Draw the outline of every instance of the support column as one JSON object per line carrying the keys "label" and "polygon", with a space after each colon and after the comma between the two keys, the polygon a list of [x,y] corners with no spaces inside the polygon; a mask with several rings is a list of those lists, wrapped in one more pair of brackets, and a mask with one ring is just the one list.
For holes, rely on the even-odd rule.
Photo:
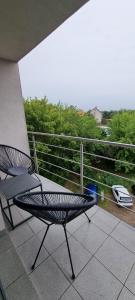
{"label": "support column", "polygon": [[18,65],[17,63],[4,60],[0,59],[0,144],[5,144],[16,147],[25,152],[29,154],[29,150],[27,133],[23,102],[22,95],[20,80]]}

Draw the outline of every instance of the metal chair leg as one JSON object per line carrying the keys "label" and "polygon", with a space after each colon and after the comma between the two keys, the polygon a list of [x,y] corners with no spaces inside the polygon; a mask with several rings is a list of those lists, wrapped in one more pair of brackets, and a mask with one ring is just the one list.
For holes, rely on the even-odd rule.
{"label": "metal chair leg", "polygon": [[32,271],[35,267],[35,265],[38,258],[40,252],[43,244],[46,236],[49,229],[50,225],[47,225],[47,227],[43,238],[41,243],[37,254],[34,262],[31,268],[32,268]]}
{"label": "metal chair leg", "polygon": [[13,221],[12,214],[10,207],[12,205],[9,204],[9,200],[7,200],[7,205],[9,213],[10,219],[10,223],[12,227],[12,229],[14,229],[14,225]]}
{"label": "metal chair leg", "polygon": [[40,186],[41,192],[42,194],[43,191],[42,182]]}
{"label": "metal chair leg", "polygon": [[85,211],[84,213],[87,218],[89,223],[91,222],[91,221]]}
{"label": "metal chair leg", "polygon": [[75,277],[73,266],[71,255],[69,245],[67,236],[66,227],[67,226],[63,225],[65,235],[66,239],[66,240],[68,251],[70,261],[72,273],[72,278],[74,281]]}
{"label": "metal chair leg", "polygon": [[42,203],[44,203],[43,192],[43,191],[42,182],[40,186],[42,198]]}

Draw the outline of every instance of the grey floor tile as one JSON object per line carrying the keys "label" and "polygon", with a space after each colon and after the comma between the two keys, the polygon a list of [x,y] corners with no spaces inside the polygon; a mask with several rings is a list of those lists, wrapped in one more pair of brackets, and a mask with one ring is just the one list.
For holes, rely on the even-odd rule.
{"label": "grey floor tile", "polygon": [[76,239],[81,242],[81,244],[93,254],[94,254],[96,250],[97,250],[107,237],[107,234],[106,234],[97,227],[96,225],[92,224],[92,222],[90,223],[87,222],[82,226],[73,234]]}
{"label": "grey floor tile", "polygon": [[0,235],[0,254],[5,251],[12,247],[13,246],[8,234],[7,233],[6,231],[4,232]]}
{"label": "grey floor tile", "polygon": [[51,300],[53,299],[58,300],[62,295],[67,288],[68,288],[69,284],[68,280],[66,279],[64,275],[59,269],[53,260],[52,260],[50,256],[46,261],[41,264],[30,276],[35,287],[40,295],[41,299],[44,300]]}
{"label": "grey floor tile", "polygon": [[135,234],[134,230],[133,230],[128,226],[126,225],[128,224],[120,223],[116,228],[111,234],[111,236],[115,238],[116,240],[120,241],[120,243],[127,247],[130,250],[135,253]]}
{"label": "grey floor tile", "polygon": [[24,273],[24,269],[17,255],[16,251],[12,248],[1,254],[0,255],[0,276],[2,283],[2,284],[4,288],[6,287],[14,281],[20,276]]}
{"label": "grey floor tile", "polygon": [[[61,225],[52,225],[49,230],[45,239],[44,246],[48,251],[49,253],[53,253],[55,249],[57,249],[65,240],[65,236],[63,228]],[[37,235],[41,241],[41,239],[42,239],[45,232],[45,229],[41,230]],[[69,234],[68,235],[69,237]]]}
{"label": "grey floor tile", "polygon": [[18,212],[19,212],[23,219],[25,219],[31,216],[32,215],[28,212],[20,208],[18,208]]}
{"label": "grey floor tile", "polygon": [[[38,238],[37,236],[33,236],[32,238],[19,247],[17,248],[17,252],[25,267],[27,273],[30,273],[31,271],[31,267],[35,259],[37,253],[40,246],[41,242]],[[36,264],[36,267],[44,260],[48,257],[48,254],[44,247],[42,247]]]}
{"label": "grey floor tile", "polygon": [[[0,208],[0,237],[2,233],[3,235],[3,231],[4,232],[6,228],[4,220],[4,217],[1,209],[1,205]],[[0,200],[1,202],[1,197]]]}
{"label": "grey floor tile", "polygon": [[82,300],[82,299],[76,291],[71,285],[69,288],[64,294],[60,300]]}
{"label": "grey floor tile", "polygon": [[134,265],[128,278],[125,284],[125,285],[131,292],[135,294],[135,265]]}
{"label": "grey floor tile", "polygon": [[115,217],[113,216],[109,213],[103,210],[99,209],[96,213],[92,218],[92,222],[96,224],[99,227],[105,232],[108,234],[110,234],[115,227],[119,222],[119,220]]}
{"label": "grey floor tile", "polygon": [[29,226],[25,223],[26,224],[23,224],[13,230],[9,233],[10,235],[10,237],[15,247],[18,247],[19,246],[32,237],[34,233],[32,231]]}
{"label": "grey floor tile", "polygon": [[93,206],[93,207],[88,210],[86,211],[88,212],[86,212],[88,216],[92,218],[95,213],[97,213],[98,209],[99,210],[101,209],[96,205]]}
{"label": "grey floor tile", "polygon": [[111,238],[109,237],[104,243],[101,247],[96,254],[96,257],[115,275],[118,279],[124,283],[131,270],[132,267],[135,262],[135,255],[133,254],[128,250],[117,242]]}
{"label": "grey floor tile", "polygon": [[3,300],[3,298],[0,292],[0,300]]}
{"label": "grey floor tile", "polygon": [[42,187],[44,191],[56,191],[60,192],[58,191],[65,192],[71,192],[71,191],[56,183],[55,182],[48,179],[40,175],[38,175],[38,176],[42,183]]}
{"label": "grey floor tile", "polygon": [[29,221],[28,222],[28,223],[30,227],[34,233],[37,233],[43,229],[47,228],[46,227],[46,224],[41,221],[38,219],[34,217]]}
{"label": "grey floor tile", "polygon": [[[12,207],[11,205],[11,211],[14,224],[15,226],[17,224],[23,220],[23,217],[20,215],[18,207],[13,205]],[[8,217],[9,217],[9,211],[7,208],[5,211]]]}
{"label": "grey floor tile", "polygon": [[88,222],[86,217],[83,213],[82,215],[76,218],[72,221],[67,224],[67,230],[72,234],[74,232],[82,225],[86,222]]}
{"label": "grey floor tile", "polygon": [[104,268],[104,266],[99,263],[94,257],[87,265],[85,268],[78,277],[73,284],[81,296],[86,300],[116,300],[122,288],[122,284],[108,271]]}
{"label": "grey floor tile", "polygon": [[[86,250],[82,247],[80,243],[76,241],[72,236],[70,239],[69,237],[69,244],[72,258],[74,269],[75,275],[77,276],[78,274],[87,263],[91,257],[92,255]],[[53,254],[53,257],[62,269],[64,271],[65,275],[68,275],[70,280],[72,274],[71,269],[68,252],[67,246],[66,242],[60,246]]]}
{"label": "grey floor tile", "polygon": [[10,224],[7,220],[7,219],[3,214],[3,217],[5,228],[7,231],[11,231],[12,229]]}
{"label": "grey floor tile", "polygon": [[[7,201],[4,195],[1,194],[1,199],[2,205],[3,207],[7,206]],[[12,199],[11,202],[13,203]]]}
{"label": "grey floor tile", "polygon": [[40,300],[39,295],[38,297],[37,293],[28,277],[25,275],[24,275],[21,277],[12,284],[6,289],[6,295],[8,300]]}
{"label": "grey floor tile", "polygon": [[124,287],[121,293],[120,294],[119,298],[117,299],[120,300],[135,300],[135,295],[133,295],[132,292],[131,294],[129,290],[128,290]]}

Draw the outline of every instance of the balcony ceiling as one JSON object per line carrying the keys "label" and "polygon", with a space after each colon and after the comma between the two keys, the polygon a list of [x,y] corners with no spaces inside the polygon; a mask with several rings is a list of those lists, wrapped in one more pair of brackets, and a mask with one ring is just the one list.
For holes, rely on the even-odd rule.
{"label": "balcony ceiling", "polygon": [[18,61],[29,52],[43,40],[69,17],[75,12],[84,4],[89,0],[22,0],[0,0],[0,58],[13,61]]}

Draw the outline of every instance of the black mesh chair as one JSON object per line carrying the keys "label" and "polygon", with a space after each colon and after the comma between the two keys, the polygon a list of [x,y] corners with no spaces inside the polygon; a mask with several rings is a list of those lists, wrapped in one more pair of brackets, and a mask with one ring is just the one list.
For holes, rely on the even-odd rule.
{"label": "black mesh chair", "polygon": [[[68,251],[71,266],[72,274],[72,279],[76,278],[75,277],[71,256],[68,239],[67,237],[66,224],[74,219],[81,214],[84,213],[86,214],[86,211],[94,205],[97,204],[95,200],[92,196],[80,194],[67,193],[59,192],[38,192],[34,193],[29,193],[25,194],[15,197],[14,202],[17,206],[27,211],[45,223],[47,226],[45,233],[40,246],[34,262],[31,269],[34,269],[39,254],[50,226],[54,224],[58,224],[62,225],[64,230]],[[90,218],[86,215],[89,221],[90,223]]]}
{"label": "black mesh chair", "polygon": [[26,174],[31,174],[35,172],[35,166],[34,162],[28,155],[21,151],[13,147],[6,145],[2,145],[1,143],[0,148],[0,170],[4,173],[6,174],[6,178],[8,175],[12,176],[16,176]]}

